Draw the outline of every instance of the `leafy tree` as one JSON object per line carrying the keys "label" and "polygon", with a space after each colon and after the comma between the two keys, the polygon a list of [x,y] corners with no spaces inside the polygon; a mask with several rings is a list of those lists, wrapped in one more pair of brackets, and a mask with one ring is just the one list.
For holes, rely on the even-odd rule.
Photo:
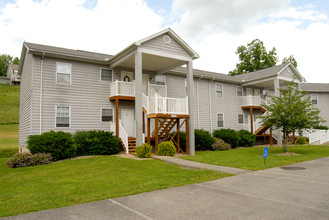
{"label": "leafy tree", "polygon": [[236,52],[239,56],[240,63],[236,64],[236,69],[232,71],[229,72],[229,75],[237,75],[267,68],[274,66],[275,66],[278,60],[276,50],[273,46],[272,50],[271,50],[267,52],[267,51],[261,40],[257,39],[256,39],[251,42],[252,43],[247,44],[247,47],[242,45],[238,47]]}
{"label": "leafy tree", "polygon": [[6,72],[9,64],[13,63],[15,64],[19,64],[19,60],[17,56],[13,61],[13,57],[7,54],[0,54],[0,76],[6,76]]}
{"label": "leafy tree", "polygon": [[20,58],[16,57],[15,58],[12,63],[15,64],[19,65],[20,60],[18,59]]}
{"label": "leafy tree", "polygon": [[[286,136],[296,130],[307,129],[311,129],[312,127],[317,125],[321,122],[326,122],[319,116],[320,110],[314,107],[311,101],[310,97],[306,97],[307,92],[302,91],[296,89],[294,82],[287,84],[287,90],[280,89],[281,97],[274,96],[270,96],[271,100],[269,104],[262,105],[270,113],[260,117],[266,126],[274,127],[276,129],[281,129]],[[286,141],[285,147],[285,151],[288,151],[288,141]]]}
{"label": "leafy tree", "polygon": [[289,63],[293,64],[293,66],[297,68],[297,62],[293,56],[293,55],[288,56],[290,57],[284,57],[284,59],[282,61],[283,65],[285,63],[291,62]]}

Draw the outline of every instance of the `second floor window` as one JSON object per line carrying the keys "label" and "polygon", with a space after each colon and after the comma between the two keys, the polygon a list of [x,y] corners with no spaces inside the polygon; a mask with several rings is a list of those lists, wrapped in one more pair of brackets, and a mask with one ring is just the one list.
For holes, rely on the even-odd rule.
{"label": "second floor window", "polygon": [[164,75],[156,75],[155,78],[155,84],[158,85],[165,85],[166,83],[166,79]]}
{"label": "second floor window", "polygon": [[57,82],[59,84],[71,84],[71,64],[65,63],[58,63],[56,64]]}
{"label": "second floor window", "polygon": [[223,84],[219,83],[217,83],[216,82],[215,87],[216,94],[218,98],[222,98],[223,96]]}
{"label": "second floor window", "polygon": [[237,86],[236,89],[237,96],[242,96],[243,94],[243,90],[241,86]]}
{"label": "second floor window", "polygon": [[103,68],[101,68],[101,81],[108,82],[112,82],[112,76],[113,78],[112,70]]}
{"label": "second floor window", "polygon": [[316,94],[311,94],[311,100],[313,105],[317,105],[318,103],[318,95]]}

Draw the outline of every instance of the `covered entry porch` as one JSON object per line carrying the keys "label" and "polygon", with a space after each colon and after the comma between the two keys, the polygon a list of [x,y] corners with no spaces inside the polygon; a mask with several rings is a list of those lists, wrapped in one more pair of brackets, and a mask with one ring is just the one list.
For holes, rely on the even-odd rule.
{"label": "covered entry porch", "polygon": [[[194,141],[194,119],[193,74],[192,67],[193,60],[199,57],[197,53],[192,49],[170,29],[166,30],[134,43],[110,59],[110,68],[132,69],[135,81],[127,83],[120,81],[113,82],[110,86],[110,101],[115,101],[115,132],[128,150],[128,135],[126,135],[124,130],[121,126],[119,119],[119,106],[122,101],[130,101],[134,103],[134,126],[135,130],[134,132],[136,147],[145,142],[145,138],[150,143],[150,138],[154,137],[156,151],[159,141],[159,137],[164,137],[160,132],[161,122],[165,123],[169,118],[171,122],[179,120],[183,117],[188,136],[189,154],[193,156],[195,152]],[[157,75],[163,74],[174,68],[178,67],[186,64],[187,92],[187,98],[167,97],[165,89],[157,87],[157,85],[148,84],[146,91],[143,85],[143,73],[147,72],[151,72]],[[180,127],[165,127],[167,138],[171,129],[180,129]],[[153,133],[144,131],[146,126],[148,131],[152,129],[151,119],[155,120]]]}

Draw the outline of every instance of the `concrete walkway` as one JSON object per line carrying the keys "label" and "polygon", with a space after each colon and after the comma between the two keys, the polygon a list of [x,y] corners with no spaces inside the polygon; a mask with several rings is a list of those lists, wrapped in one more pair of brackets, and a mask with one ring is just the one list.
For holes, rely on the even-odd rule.
{"label": "concrete walkway", "polygon": [[188,160],[181,159],[177,157],[162,156],[152,155],[152,158],[158,159],[169,163],[176,164],[181,166],[190,168],[199,169],[213,170],[227,173],[236,174],[241,174],[249,172],[253,172],[252,171],[241,169],[229,167],[214,165],[196,162]]}
{"label": "concrete walkway", "polygon": [[203,219],[289,219],[307,220],[312,219],[329,219],[329,157],[286,166],[245,173],[212,181],[144,193],[67,207],[43,211],[10,217],[3,219],[18,220],[27,220],[42,219],[53,220],[57,219],[66,220],[77,219],[81,220],[94,219],[174,219],[182,220]]}

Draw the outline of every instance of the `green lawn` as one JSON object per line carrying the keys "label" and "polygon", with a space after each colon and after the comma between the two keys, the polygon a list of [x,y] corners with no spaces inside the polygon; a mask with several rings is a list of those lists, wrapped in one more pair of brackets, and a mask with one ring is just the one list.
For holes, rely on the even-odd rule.
{"label": "green lawn", "polygon": [[19,86],[15,86],[5,85],[0,84],[0,124],[9,124],[18,123],[19,121],[19,102],[20,88]]}
{"label": "green lawn", "polygon": [[213,180],[231,175],[218,172],[205,170],[186,169],[157,160],[136,160],[114,157],[116,156],[99,156],[85,159],[67,160],[48,165],[23,168],[9,168],[4,164],[8,158],[0,158],[0,217],[66,206],[129,195],[195,183]]}
{"label": "green lawn", "polygon": [[258,170],[270,168],[280,166],[292,164],[300,162],[329,156],[329,146],[302,145],[298,146],[289,146],[289,151],[300,155],[289,155],[281,156],[276,154],[284,153],[281,147],[269,147],[269,155],[264,166],[263,153],[263,148],[259,147],[244,148],[225,151],[206,151],[196,152],[196,156],[188,156],[180,157],[183,159],[205,163],[224,166],[234,167],[243,169],[254,170]]}
{"label": "green lawn", "polygon": [[18,142],[18,124],[0,124],[0,158],[9,157],[18,152],[19,147]]}

